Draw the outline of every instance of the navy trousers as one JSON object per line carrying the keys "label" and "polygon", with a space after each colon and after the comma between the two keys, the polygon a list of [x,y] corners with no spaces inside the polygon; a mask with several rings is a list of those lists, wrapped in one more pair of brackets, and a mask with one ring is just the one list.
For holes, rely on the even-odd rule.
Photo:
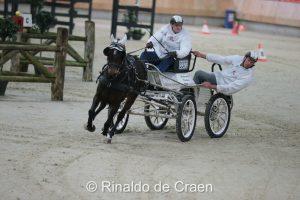
{"label": "navy trousers", "polygon": [[152,64],[156,66],[162,72],[164,72],[170,67],[174,64],[175,59],[172,57],[168,56],[164,58],[160,59],[155,52],[151,52],[143,51],[140,57],[141,61],[145,63],[147,62]]}

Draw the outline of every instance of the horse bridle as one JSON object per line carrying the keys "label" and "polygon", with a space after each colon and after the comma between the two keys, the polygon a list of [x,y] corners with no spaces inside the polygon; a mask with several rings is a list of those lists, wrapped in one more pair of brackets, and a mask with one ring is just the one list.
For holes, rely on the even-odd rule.
{"label": "horse bridle", "polygon": [[122,70],[122,66],[125,66],[126,67],[125,63],[126,59],[126,53],[125,46],[121,44],[117,43],[113,43],[107,48],[112,49],[113,49],[117,51],[124,52],[125,54],[125,56],[124,56],[122,61],[121,64],[118,64],[114,62],[107,62],[107,70],[111,67],[115,68],[116,69],[117,69],[116,75],[109,79],[112,80],[113,80],[117,78],[122,72],[126,70],[125,68],[123,69]]}

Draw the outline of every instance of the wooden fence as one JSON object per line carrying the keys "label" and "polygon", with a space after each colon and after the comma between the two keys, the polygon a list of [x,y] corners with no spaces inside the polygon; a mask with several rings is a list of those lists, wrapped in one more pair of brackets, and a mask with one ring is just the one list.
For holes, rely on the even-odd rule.
{"label": "wooden fence", "polygon": [[[0,89],[4,87],[3,95],[5,92],[7,82],[51,82],[51,100],[63,100],[64,77],[65,73],[65,66],[82,67],[83,69],[82,81],[92,81],[92,75],[95,41],[95,23],[87,20],[85,23],[85,37],[68,35],[68,30],[64,28],[58,28],[57,34],[54,33],[40,34],[22,33],[18,34],[18,43],[10,44],[12,43],[0,43],[0,49],[2,52],[0,55]],[[84,54],[82,57],[67,41],[84,41]],[[55,58],[36,56],[38,53],[45,51],[55,52]],[[11,71],[3,71],[1,66],[9,60],[11,60]],[[47,39],[43,44],[31,44],[27,42],[34,38],[35,39]],[[32,64],[35,68],[38,74],[31,74],[27,73],[28,64]],[[53,73],[50,72],[45,65],[53,65],[54,69]],[[66,60],[67,54],[75,60]],[[57,45],[50,45],[54,43]]]}
{"label": "wooden fence", "polygon": [[[82,80],[85,81],[92,81],[92,74],[94,54],[95,45],[95,26],[94,22],[86,21],[85,24],[85,36],[77,36],[69,35],[68,41],[75,41],[84,42],[84,55],[82,56],[77,52],[75,48],[73,48],[69,42],[68,42],[67,47],[67,54],[75,60],[66,60],[66,66],[77,67],[82,67],[83,71]],[[31,39],[47,39],[43,44],[48,45],[55,43],[56,37],[56,33],[46,33],[42,35],[41,34],[23,33],[22,36],[21,41],[28,41]],[[53,58],[37,56],[35,57],[40,60],[43,64],[47,65],[51,65],[53,61]],[[29,62],[25,60],[21,60],[21,65],[25,66]],[[34,51],[36,52],[31,52],[35,55],[39,53],[39,51]],[[26,72],[26,66],[25,69]]]}
{"label": "wooden fence", "polygon": [[[41,74],[41,76],[21,72],[17,65],[12,65],[11,71],[2,71],[2,67],[0,74],[0,80],[5,83],[5,81],[10,82],[51,82],[51,100],[63,100],[64,77],[65,71],[65,67],[66,53],[68,37],[68,30],[64,28],[58,28],[57,33],[56,46],[52,46],[31,44],[23,44],[19,43],[13,44],[0,44],[0,48],[3,52],[1,57],[0,66],[2,65],[10,59],[13,59],[12,63],[17,63],[20,58],[20,54],[30,62]],[[55,69],[54,73],[49,72],[45,66],[35,57],[29,51],[51,51],[55,52],[54,65]]]}

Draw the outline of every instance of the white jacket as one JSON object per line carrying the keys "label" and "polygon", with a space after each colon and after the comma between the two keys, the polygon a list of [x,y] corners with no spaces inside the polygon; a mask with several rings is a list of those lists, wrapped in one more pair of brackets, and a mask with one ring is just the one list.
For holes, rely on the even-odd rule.
{"label": "white jacket", "polygon": [[220,64],[223,68],[223,70],[221,71],[214,72],[214,73],[216,77],[217,85],[217,91],[226,95],[230,95],[237,92],[246,87],[250,84],[253,79],[254,69],[255,68],[249,68],[247,69],[242,66],[241,65],[245,57],[237,55],[228,56],[224,57],[219,55],[213,54],[207,54],[206,58],[208,61]]}
{"label": "white jacket", "polygon": [[[182,58],[186,56],[190,53],[192,47],[191,43],[191,39],[190,35],[187,30],[183,28],[180,32],[176,34],[174,33],[170,24],[168,24],[163,27],[152,36],[149,38],[148,42],[152,41],[155,51],[159,58],[164,58],[167,54],[168,52],[163,48],[165,47],[169,52],[176,51],[177,56],[178,58]],[[160,42],[161,44],[158,43]],[[161,46],[163,45],[164,47]]]}

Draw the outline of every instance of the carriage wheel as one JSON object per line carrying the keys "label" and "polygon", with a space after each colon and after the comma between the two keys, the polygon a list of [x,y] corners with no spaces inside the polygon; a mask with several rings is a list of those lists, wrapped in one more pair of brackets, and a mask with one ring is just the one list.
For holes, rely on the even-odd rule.
{"label": "carriage wheel", "polygon": [[182,100],[182,103],[179,105],[177,113],[176,124],[176,131],[179,138],[182,142],[184,142],[189,141],[192,137],[194,133],[195,125],[196,127],[197,111],[196,104],[193,96],[189,95],[185,95]]}
{"label": "carriage wheel", "polygon": [[209,136],[213,138],[219,138],[223,136],[226,132],[228,128],[230,120],[230,106],[228,97],[222,94],[214,94],[210,99],[206,107],[204,120],[205,124],[205,127]]}
{"label": "carriage wheel", "polygon": [[[118,134],[122,133],[125,129],[128,123],[129,117],[129,115],[130,114],[126,113],[122,120],[119,123],[116,129],[116,132],[114,133]],[[112,128],[116,122],[118,114],[118,113],[113,117],[113,121],[111,127]],[[122,103],[118,111],[120,111],[122,109],[123,105]],[[108,116],[109,114],[111,110],[112,109],[108,108]]]}
{"label": "carriage wheel", "polygon": [[[168,118],[157,117],[151,116],[145,116],[145,121],[148,127],[152,130],[158,130],[163,129],[166,125],[168,121]],[[158,110],[159,108],[158,106],[147,104],[146,106],[145,104],[144,111],[145,113],[156,114],[160,113],[159,112]]]}

